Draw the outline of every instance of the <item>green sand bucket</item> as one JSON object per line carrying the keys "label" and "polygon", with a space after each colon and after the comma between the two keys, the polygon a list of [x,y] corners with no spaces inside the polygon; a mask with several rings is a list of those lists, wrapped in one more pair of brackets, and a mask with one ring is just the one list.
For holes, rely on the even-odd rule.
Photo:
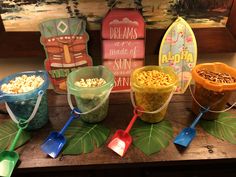
{"label": "green sand bucket", "polygon": [[[75,108],[72,104],[70,95],[74,96],[76,101],[77,107],[82,112],[81,115],[81,119],[89,123],[94,123],[102,121],[107,116],[109,101],[109,96],[114,84],[114,76],[110,70],[103,66],[93,66],[89,67],[86,67],[80,68],[71,72],[68,76],[67,80],[68,96],[68,102],[72,110]],[[75,85],[75,82],[80,80],[83,79],[90,79],[93,78],[102,78],[107,82],[101,86],[97,87],[79,87]]]}

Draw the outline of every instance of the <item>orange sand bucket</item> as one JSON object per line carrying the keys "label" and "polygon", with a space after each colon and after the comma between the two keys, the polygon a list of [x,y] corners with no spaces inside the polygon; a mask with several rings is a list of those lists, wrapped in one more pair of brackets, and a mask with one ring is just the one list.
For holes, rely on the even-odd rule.
{"label": "orange sand bucket", "polygon": [[[193,68],[192,73],[193,80],[195,81],[195,86],[193,95],[192,109],[195,114],[199,114],[200,108],[205,108],[210,107],[209,112],[204,115],[203,118],[210,120],[216,119],[220,112],[224,112],[232,107],[225,109],[225,106],[233,92],[236,91],[236,69],[229,66],[223,63],[217,62],[212,63],[208,63],[200,64]],[[211,105],[219,100],[218,104]],[[235,103],[231,106],[234,106],[236,103]]]}

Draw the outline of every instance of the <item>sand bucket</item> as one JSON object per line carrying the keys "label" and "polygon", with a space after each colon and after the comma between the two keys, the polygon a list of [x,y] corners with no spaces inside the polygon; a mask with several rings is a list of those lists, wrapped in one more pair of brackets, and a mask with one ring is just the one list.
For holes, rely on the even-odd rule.
{"label": "sand bucket", "polygon": [[192,93],[191,86],[190,89],[193,99],[192,105],[192,109],[195,114],[199,114],[201,108],[205,109],[209,107],[208,112],[204,114],[203,119],[213,120],[218,118],[219,113],[224,112],[230,109],[236,104],[236,102],[229,108],[225,109],[226,103],[228,102],[231,95],[236,89],[236,69],[229,66],[223,63],[217,62],[212,63],[208,63],[200,64],[194,67],[192,71],[193,80],[195,81],[194,91]]}
{"label": "sand bucket", "polygon": [[[71,95],[73,95],[74,96],[76,101],[77,107],[81,112],[81,119],[89,123],[94,123],[102,121],[107,116],[109,101],[109,96],[114,84],[114,76],[110,70],[103,66],[91,66],[80,68],[78,69],[73,71],[69,74],[67,79],[68,97],[68,103],[73,111],[74,107],[72,104],[71,99]],[[101,86],[97,87],[80,87],[75,85],[75,81],[79,81],[82,79],[86,80],[87,79],[91,79],[93,78],[101,78],[103,79],[107,82]]]}
{"label": "sand bucket", "polygon": [[40,76],[44,81],[39,87],[30,91],[22,93],[16,94],[6,93],[1,90],[0,91],[0,101],[1,101],[5,102],[7,110],[10,116],[14,122],[18,124],[20,119],[25,121],[25,123],[29,123],[27,130],[34,130],[38,129],[42,127],[47,123],[48,119],[48,110],[47,101],[46,90],[48,87],[49,83],[47,73],[44,71],[30,71],[26,72],[22,72],[11,75],[7,77],[0,81],[0,87],[4,84],[6,84],[13,80],[17,77],[19,77],[23,75],[30,76]]}
{"label": "sand bucket", "polygon": [[[164,119],[168,105],[171,99],[176,88],[177,80],[177,76],[171,67],[149,66],[145,66],[134,71],[131,76],[131,99],[134,107],[139,107],[143,110],[140,117],[143,121],[151,123],[155,123],[159,122]],[[160,81],[163,82],[159,85],[156,81],[147,81],[148,73],[145,74],[144,72],[151,72],[148,74],[153,74],[156,76],[152,76],[152,80],[160,76]],[[163,80],[167,79],[166,82]]]}

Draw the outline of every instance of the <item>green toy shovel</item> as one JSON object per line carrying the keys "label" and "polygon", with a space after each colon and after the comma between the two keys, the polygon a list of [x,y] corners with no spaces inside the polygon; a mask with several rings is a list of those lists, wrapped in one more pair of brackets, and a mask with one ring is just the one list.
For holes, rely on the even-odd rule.
{"label": "green toy shovel", "polygon": [[18,125],[18,129],[19,128],[17,133],[8,151],[4,151],[0,153],[0,176],[3,177],[10,177],[19,158],[19,154],[16,152],[14,150],[18,140],[22,132],[22,130],[26,128],[28,124],[27,122],[26,124],[21,120],[20,120]]}

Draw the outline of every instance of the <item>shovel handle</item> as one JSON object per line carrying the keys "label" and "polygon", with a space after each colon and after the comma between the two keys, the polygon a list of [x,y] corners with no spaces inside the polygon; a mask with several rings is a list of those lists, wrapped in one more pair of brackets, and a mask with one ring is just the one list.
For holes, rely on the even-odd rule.
{"label": "shovel handle", "polygon": [[75,116],[73,115],[71,115],[69,119],[59,133],[59,134],[64,135],[64,133],[69,125],[70,125],[73,120],[74,120]]}
{"label": "shovel handle", "polygon": [[19,138],[21,134],[23,129],[21,128],[19,128],[15,137],[12,143],[11,144],[10,149],[9,147],[9,151],[14,151],[16,145]]}
{"label": "shovel handle", "polygon": [[134,115],[131,120],[128,126],[125,131],[125,133],[129,133],[129,132],[136,120],[138,116],[138,114],[134,114]]}
{"label": "shovel handle", "polygon": [[190,128],[194,128],[199,121],[201,117],[202,117],[204,113],[208,112],[209,108],[205,109],[201,109],[199,114],[198,115],[195,119],[193,123],[191,124]]}
{"label": "shovel handle", "polygon": [[67,128],[75,118],[80,117],[80,114],[77,113],[80,113],[80,110],[75,108],[75,110],[74,108],[71,112],[71,115],[69,119],[59,133],[59,134],[64,135],[65,132]]}

